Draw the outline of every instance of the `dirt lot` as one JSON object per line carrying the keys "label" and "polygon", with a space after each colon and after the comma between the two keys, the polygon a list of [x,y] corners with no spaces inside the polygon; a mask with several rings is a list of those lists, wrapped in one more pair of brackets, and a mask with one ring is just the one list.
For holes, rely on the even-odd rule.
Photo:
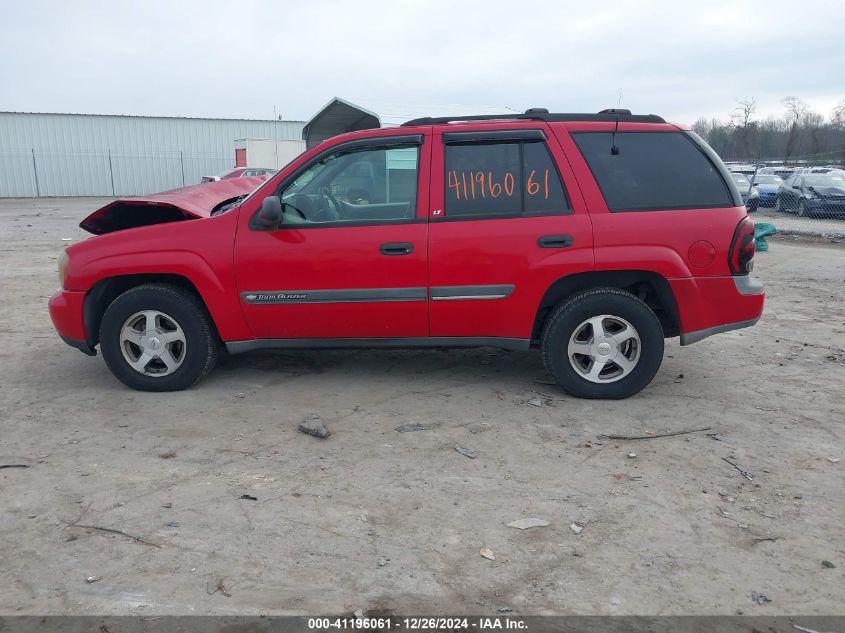
{"label": "dirt lot", "polygon": [[[492,613],[509,606],[515,614],[727,614],[842,613],[845,602],[845,248],[776,240],[756,263],[770,296],[764,319],[754,329],[722,335],[685,348],[670,340],[662,369],[650,389],[623,402],[578,401],[549,386],[538,355],[489,350],[257,353],[235,358],[192,391],[162,395],[130,392],[111,377],[101,359],[88,358],[63,344],[52,330],[45,304],[56,285],[55,261],[65,239],[85,236],[75,225],[97,200],[2,200],[0,204],[0,322],[5,341],[0,351],[0,463],[29,465],[0,471],[0,613],[147,614],[324,613],[381,608],[403,613]],[[309,413],[318,413],[333,433],[326,441],[296,432],[297,424]],[[638,441],[598,440],[601,434],[643,435],[710,426],[713,431]],[[521,531],[505,524],[526,517],[540,517],[551,524]],[[432,429],[400,434],[394,427],[416,421]],[[478,451],[474,460],[455,451],[456,443]],[[478,555],[484,545],[494,552],[495,561]],[[723,457],[753,474],[749,481]],[[757,605],[752,591],[772,601]]]}

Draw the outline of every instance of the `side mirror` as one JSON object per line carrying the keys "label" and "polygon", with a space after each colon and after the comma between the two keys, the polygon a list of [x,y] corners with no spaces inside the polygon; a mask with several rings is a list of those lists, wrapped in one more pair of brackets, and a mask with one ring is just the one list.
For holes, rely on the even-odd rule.
{"label": "side mirror", "polygon": [[252,227],[258,230],[274,230],[278,228],[282,222],[283,214],[283,206],[280,197],[273,195],[265,197],[262,203],[261,208],[253,218]]}

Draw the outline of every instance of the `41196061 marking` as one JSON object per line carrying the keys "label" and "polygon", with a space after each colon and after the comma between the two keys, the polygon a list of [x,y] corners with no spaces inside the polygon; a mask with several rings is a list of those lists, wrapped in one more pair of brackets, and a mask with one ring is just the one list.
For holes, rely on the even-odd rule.
{"label": "41196061 marking", "polygon": [[[492,171],[462,171],[450,170],[447,175],[447,184],[449,189],[453,190],[456,200],[476,200],[482,198],[498,198],[503,194],[507,197],[512,197],[516,191],[515,178],[511,172],[505,172],[501,183],[495,180]],[[547,169],[539,176],[536,170],[530,170],[524,186],[526,194],[531,197],[542,196],[544,200],[549,198],[549,170]]]}

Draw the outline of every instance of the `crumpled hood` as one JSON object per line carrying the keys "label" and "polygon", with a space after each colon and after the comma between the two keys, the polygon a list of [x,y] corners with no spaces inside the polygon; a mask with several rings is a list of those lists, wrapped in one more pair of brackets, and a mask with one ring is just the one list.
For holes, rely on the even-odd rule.
{"label": "crumpled hood", "polygon": [[109,203],[84,219],[79,226],[83,229],[96,235],[154,224],[209,217],[214,209],[225,202],[250,193],[266,181],[264,177],[240,177],[185,187],[140,197],[122,198]]}

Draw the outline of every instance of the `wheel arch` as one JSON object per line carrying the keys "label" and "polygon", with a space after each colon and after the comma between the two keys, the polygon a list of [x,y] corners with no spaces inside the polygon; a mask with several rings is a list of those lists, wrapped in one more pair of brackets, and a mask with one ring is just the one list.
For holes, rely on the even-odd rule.
{"label": "wheel arch", "polygon": [[676,300],[668,280],[656,272],[645,270],[610,270],[579,273],[560,278],[553,282],[545,292],[536,312],[531,337],[532,343],[540,340],[545,322],[555,307],[567,298],[575,293],[597,287],[613,287],[628,291],[642,299],[655,313],[663,329],[666,338],[680,335],[680,322]]}
{"label": "wheel arch", "polygon": [[182,288],[195,295],[209,313],[208,307],[197,287],[190,279],[182,275],[170,273],[139,273],[110,276],[97,281],[86,294],[83,307],[84,323],[87,341],[92,347],[99,343],[99,332],[102,319],[109,305],[119,296],[132,288],[151,283],[166,283]]}

